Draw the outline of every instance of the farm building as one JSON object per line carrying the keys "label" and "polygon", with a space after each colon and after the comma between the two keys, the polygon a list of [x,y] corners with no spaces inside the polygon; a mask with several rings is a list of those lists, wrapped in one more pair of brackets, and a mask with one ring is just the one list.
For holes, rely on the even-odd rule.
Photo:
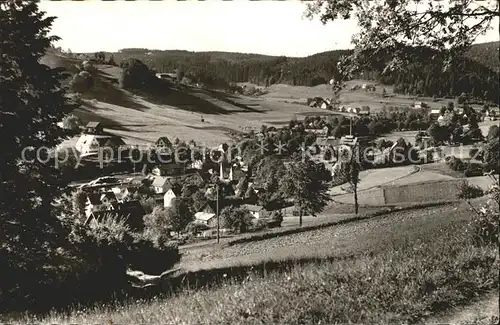
{"label": "farm building", "polygon": [[85,222],[86,225],[94,226],[103,221],[107,217],[112,218],[118,221],[126,221],[126,223],[131,229],[136,230],[140,230],[144,227],[143,220],[143,216],[146,214],[141,204],[137,201],[131,201],[123,203],[117,205],[111,209],[107,210],[91,212],[88,216]]}
{"label": "farm building", "polygon": [[168,178],[164,176],[156,176],[153,181],[152,186],[156,194],[162,194],[169,190],[171,187],[171,183],[170,183]]}
{"label": "farm building", "polygon": [[90,122],[85,126],[85,130],[84,133],[91,134],[104,134],[103,127],[100,122]]}
{"label": "farm building", "polygon": [[112,192],[106,192],[102,193],[91,193],[87,195],[87,199],[85,205],[85,213],[88,217],[91,213],[95,212],[110,208],[115,204],[118,203],[115,194]]}
{"label": "farm building", "polygon": [[[79,151],[80,155],[97,155],[99,152],[99,150],[103,150],[103,148],[116,148],[125,145],[125,143],[121,137],[113,135],[103,135],[87,134],[83,134],[77,141],[75,148]],[[119,153],[114,153],[117,158]]]}
{"label": "farm building", "polygon": [[432,109],[429,114],[429,117],[432,119],[437,119],[441,114],[439,109]]}
{"label": "farm building", "polygon": [[263,207],[259,205],[247,204],[243,204],[242,207],[247,209],[254,218],[258,219],[267,218],[270,214],[270,212],[268,211]]}
{"label": "farm building", "polygon": [[170,152],[168,153],[172,153],[174,148],[170,140],[166,137],[161,137],[156,141],[155,145],[158,151],[159,150],[164,150]]}
{"label": "farm building", "polygon": [[[209,202],[208,202],[200,208],[198,212],[195,213],[195,218],[196,222],[202,223],[209,226],[210,227],[212,227],[216,226],[216,209],[217,209],[215,201],[211,201]],[[223,210],[221,206],[219,206],[219,210]]]}

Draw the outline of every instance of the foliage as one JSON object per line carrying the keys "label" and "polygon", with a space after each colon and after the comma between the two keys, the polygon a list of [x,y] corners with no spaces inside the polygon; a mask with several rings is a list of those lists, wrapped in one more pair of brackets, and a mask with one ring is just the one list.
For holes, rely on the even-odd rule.
{"label": "foliage", "polygon": [[157,78],[155,73],[145,64],[136,58],[123,61],[120,64],[123,70],[120,80],[120,85],[125,89],[137,91],[142,91],[151,94],[156,94],[163,95],[168,88],[167,84],[164,80]]}
{"label": "foliage", "polygon": [[500,188],[498,179],[491,175],[490,176],[493,182],[493,184],[486,193],[489,197],[488,201],[478,210],[473,208],[474,213],[472,219],[469,224],[469,228],[477,244],[484,245],[493,245],[498,248],[499,242],[499,233],[500,215],[499,211],[500,201]]}
{"label": "foliage", "polygon": [[267,156],[259,160],[256,164],[252,166],[252,171],[254,187],[260,189],[258,193],[258,201],[264,208],[268,208],[274,204],[278,204],[283,200],[283,196],[280,190],[280,185],[282,182],[286,172],[286,170],[282,160],[275,156]]}
{"label": "foliage", "polygon": [[172,230],[178,233],[185,229],[186,226],[192,221],[193,221],[194,217],[185,199],[181,198],[174,198],[172,201],[172,206],[167,209],[167,213],[166,217]]}
{"label": "foliage", "polygon": [[466,180],[462,180],[459,185],[458,188],[458,192],[457,197],[461,199],[471,199],[483,196],[484,194],[483,190],[478,186],[472,185]]}
{"label": "foliage", "polygon": [[461,159],[454,156],[449,156],[451,157],[447,157],[445,161],[446,163],[452,170],[457,171],[464,171],[466,167],[466,166],[462,160]]}
{"label": "foliage", "polygon": [[63,128],[70,130],[77,131],[82,124],[81,119],[76,116],[72,114],[70,114],[64,118],[62,122],[63,124]]}
{"label": "foliage", "polygon": [[[0,248],[0,260],[2,264],[2,279],[0,283],[0,304],[4,309],[13,301],[26,304],[41,298],[40,294],[44,289],[59,285],[60,278],[55,270],[63,259],[56,248],[67,246],[67,237],[68,231],[51,211],[54,198],[58,197],[62,188],[66,185],[52,165],[44,163],[48,157],[46,153],[41,152],[41,157],[36,158],[36,148],[55,148],[67,135],[66,130],[57,127],[57,123],[76,107],[65,97],[65,91],[61,84],[63,78],[62,69],[52,69],[39,62],[52,42],[59,39],[54,36],[48,36],[54,17],[46,17],[40,11],[36,2],[9,1],[0,3],[0,27],[2,34],[0,45],[2,54],[0,72],[0,135],[2,139],[3,150],[0,160],[0,237],[2,241]],[[23,157],[22,153],[25,148],[34,148],[33,152],[28,150]]]}
{"label": "foliage", "polygon": [[296,157],[286,168],[286,172],[281,182],[280,190],[286,198],[293,200],[294,205],[299,212],[299,222],[302,226],[302,217],[304,213],[310,214],[314,216],[321,211],[327,204],[331,197],[327,194],[329,181],[331,181],[331,173],[325,169],[325,165],[321,163],[318,164],[306,157]]}
{"label": "foliage", "polygon": [[[277,253],[274,258],[266,254],[265,261],[245,261],[245,267],[225,268],[199,272],[200,277],[187,284],[183,282],[181,287],[184,291],[167,299],[140,302],[134,301],[121,308],[98,306],[90,310],[75,309],[69,313],[58,313],[43,319],[43,323],[103,323],[111,319],[115,323],[123,324],[144,322],[145,313],[151,323],[219,324],[244,324],[253,323],[274,324],[323,324],[346,323],[373,324],[401,324],[430,323],[429,316],[443,312],[451,306],[467,304],[476,296],[497,288],[499,262],[497,246],[475,247],[464,231],[463,223],[442,227],[431,233],[427,224],[416,227],[413,223],[404,231],[393,227],[392,217],[387,227],[380,230],[380,236],[345,241],[339,246],[329,245],[339,233],[335,227],[325,238],[324,244],[302,247],[308,254],[304,259],[299,256],[287,259]],[[219,286],[193,292],[193,282],[203,278],[217,279],[227,273],[227,279]],[[311,255],[311,247],[326,246],[325,255]],[[338,251],[345,246],[356,247],[355,254],[343,254]],[[297,250],[288,240],[284,244],[288,250]],[[365,243],[367,250],[364,254],[359,251],[359,245]],[[220,305],[226,306],[224,314],[216,309]],[[399,233],[400,241],[394,242],[394,233]],[[382,247],[373,242],[377,239],[386,244]],[[455,221],[457,216],[455,211],[449,217]],[[435,215],[428,220],[444,219]],[[34,323],[23,318],[24,323]],[[310,234],[304,234],[310,242]]]}
{"label": "foliage", "polygon": [[498,126],[494,125],[490,127],[490,129],[487,138],[487,142],[484,148],[484,161],[489,169],[498,172],[500,171],[500,147],[499,142],[500,138],[498,130]]}
{"label": "foliage", "polygon": [[203,223],[195,222],[191,222],[186,226],[186,230],[189,234],[196,235],[210,229],[211,228],[207,225]]}
{"label": "foliage", "polygon": [[94,83],[94,78],[89,72],[85,71],[81,71],[73,76],[72,80],[70,82],[69,86],[71,91],[78,93],[85,93],[87,92],[93,87]]}
{"label": "foliage", "polygon": [[164,208],[160,206],[156,206],[150,214],[146,214],[143,218],[145,227],[143,232],[145,237],[155,243],[161,243],[170,240],[170,233],[172,229],[168,217],[168,211]]}
{"label": "foliage", "polygon": [[243,233],[248,231],[252,224],[252,217],[250,213],[247,208],[241,207],[229,206],[224,208],[221,212],[220,216],[222,223],[222,227],[231,229],[234,231],[238,231],[239,233]]}

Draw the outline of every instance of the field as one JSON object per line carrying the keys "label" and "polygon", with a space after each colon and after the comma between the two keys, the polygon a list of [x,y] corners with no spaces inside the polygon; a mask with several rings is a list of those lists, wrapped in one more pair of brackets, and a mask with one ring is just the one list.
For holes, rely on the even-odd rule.
{"label": "field", "polygon": [[[498,288],[498,250],[494,247],[475,247],[469,243],[463,228],[471,216],[466,204],[394,213],[379,218],[293,235],[234,246],[213,251],[207,261],[195,267],[210,269],[209,273],[226,272],[221,284],[198,290],[194,287],[169,298],[158,298],[151,301],[135,301],[114,306],[99,306],[84,310],[74,310],[68,314],[55,312],[40,319],[32,319],[27,316],[13,321],[50,324],[99,323],[119,324],[132,323],[195,324],[271,324],[388,323],[421,323],[432,315],[445,313],[451,308],[474,302],[475,296]],[[246,265],[245,274],[240,268],[238,279],[232,278],[234,270],[228,267]],[[492,293],[488,298],[499,298]],[[190,267],[187,258],[184,267]],[[10,319],[4,319],[9,323],[15,323]],[[456,319],[449,316],[441,319]]]}
{"label": "field", "polygon": [[[84,96],[84,105],[75,112],[79,116],[85,121],[95,120],[103,123],[106,131],[122,136],[127,143],[147,144],[155,141],[161,136],[188,141],[192,139],[201,144],[212,146],[231,139],[230,133],[236,133],[251,130],[259,130],[262,124],[280,126],[295,118],[300,119],[308,115],[331,115],[331,112],[303,105],[309,97],[332,97],[331,87],[327,85],[321,85],[314,87],[292,86],[277,84],[267,88],[268,93],[258,97],[231,95],[217,91],[200,89],[195,87],[187,87],[183,90],[165,89],[165,95],[161,99],[135,95],[119,89],[117,85],[121,72],[121,68],[105,65],[97,65],[101,81],[91,93]],[[410,106],[415,100],[406,96],[393,94],[390,86],[384,87],[391,97],[381,98],[382,87],[378,86],[376,93],[359,90],[351,92],[346,90],[341,93],[342,105],[357,107],[368,104],[374,113],[384,105],[391,106]],[[74,65],[77,61],[50,54],[43,62],[53,67],[62,66],[74,71]],[[419,98],[419,100],[429,103],[432,108],[438,108],[446,102],[434,102],[429,98]],[[362,80],[349,81],[348,89],[351,85],[366,83]],[[74,144],[75,139],[67,141],[66,145]]]}

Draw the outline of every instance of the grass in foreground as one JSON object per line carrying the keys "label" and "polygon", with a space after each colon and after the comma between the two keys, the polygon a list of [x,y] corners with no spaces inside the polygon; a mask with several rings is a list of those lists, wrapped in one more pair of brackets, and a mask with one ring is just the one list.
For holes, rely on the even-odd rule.
{"label": "grass in foreground", "polygon": [[[134,323],[149,324],[305,324],[362,323],[416,323],[428,316],[469,301],[477,295],[498,287],[499,251],[495,246],[477,247],[472,244],[462,224],[444,229],[440,234],[405,242],[374,253],[362,254],[346,259],[340,259],[336,261],[310,264],[269,273],[265,276],[251,275],[242,284],[229,280],[220,287],[193,292],[184,292],[174,297],[147,302],[132,302],[126,305],[110,307],[96,307],[90,310],[74,311],[67,315],[55,313],[40,321],[49,324],[87,323],[130,324]],[[19,321],[26,323],[28,318]]]}

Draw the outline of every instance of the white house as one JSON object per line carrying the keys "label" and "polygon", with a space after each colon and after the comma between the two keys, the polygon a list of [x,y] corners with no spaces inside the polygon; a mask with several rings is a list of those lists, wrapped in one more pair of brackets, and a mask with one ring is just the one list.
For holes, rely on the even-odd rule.
{"label": "white house", "polygon": [[268,211],[261,206],[259,205],[246,204],[242,205],[242,207],[247,209],[255,219],[265,218],[269,216],[269,211]]}
{"label": "white house", "polygon": [[153,189],[154,187],[154,192],[158,194],[162,194],[166,192],[171,186],[170,182],[169,182],[167,177],[162,176],[158,176],[156,177],[155,177],[153,182],[152,185]]}
{"label": "white house", "polygon": [[[115,148],[126,144],[120,137],[111,135],[101,135],[87,134],[83,134],[78,140],[75,147],[79,152],[81,156],[86,155],[98,154],[100,149],[106,147]],[[117,158],[118,156],[118,152],[112,154]]]}
{"label": "white house", "polygon": [[210,227],[214,227],[216,224],[216,207],[214,206],[215,202],[208,202],[196,213],[195,214],[195,221],[204,224],[208,225]]}
{"label": "white house", "polygon": [[178,189],[171,188],[167,190],[164,195],[164,207],[167,208],[172,206],[172,202],[175,198],[180,196],[181,192],[179,189]]}

